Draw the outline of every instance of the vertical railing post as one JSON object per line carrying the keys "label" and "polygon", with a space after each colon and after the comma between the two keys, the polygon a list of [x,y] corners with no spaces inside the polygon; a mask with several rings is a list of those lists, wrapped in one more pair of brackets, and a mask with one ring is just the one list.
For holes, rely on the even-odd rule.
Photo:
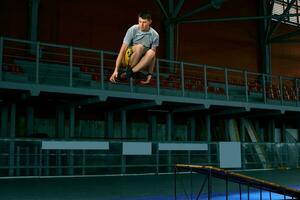
{"label": "vertical railing post", "polygon": [[208,178],[208,200],[211,200],[212,196],[212,180],[211,171],[209,171]]}
{"label": "vertical railing post", "polygon": [[250,189],[248,184],[247,186],[247,196],[248,200],[250,200]]}
{"label": "vertical railing post", "polygon": [[226,176],[226,200],[228,200],[228,176]]}
{"label": "vertical railing post", "polygon": [[260,200],[262,200],[262,189],[260,187]]}
{"label": "vertical railing post", "polygon": [[185,96],[185,86],[184,88],[185,84],[184,71],[184,69],[183,62],[180,63],[181,73],[181,82],[182,92],[182,96]]}
{"label": "vertical railing post", "polygon": [[174,172],[174,194],[175,200],[177,199],[177,195],[176,186],[177,183],[176,182],[177,168],[175,165]]}
{"label": "vertical railing post", "polygon": [[246,70],[244,72],[245,88],[245,92],[246,102],[250,101],[249,100],[249,94],[248,79],[248,74]]}
{"label": "vertical railing post", "polygon": [[2,74],[3,68],[3,61],[4,49],[3,51],[4,47],[3,37],[0,37],[0,82],[2,80],[2,76],[3,72]]}
{"label": "vertical railing post", "polygon": [[208,87],[207,80],[207,67],[208,66],[204,65],[204,87],[205,99],[207,99],[207,85]]}
{"label": "vertical railing post", "polygon": [[71,45],[69,48],[69,63],[70,67],[69,82],[69,86],[72,87],[73,85],[73,48]]}
{"label": "vertical railing post", "polygon": [[39,153],[39,171],[38,175],[41,176],[42,176],[43,172],[43,159],[42,154],[43,156],[42,152],[42,148],[40,148]]}
{"label": "vertical railing post", "polygon": [[104,90],[104,59],[103,61],[104,57],[104,54],[102,50],[100,52],[100,71],[101,75],[100,73],[101,79],[101,89]]}
{"label": "vertical railing post", "polygon": [[266,88],[266,81],[265,74],[262,74],[263,89],[263,98],[265,105],[267,103]]}
{"label": "vertical railing post", "polygon": [[190,198],[193,199],[193,185],[192,172],[192,168],[190,168]]}
{"label": "vertical railing post", "polygon": [[160,66],[159,65],[159,59],[157,59],[156,64],[157,67],[156,68],[157,77],[156,75],[157,79],[157,94],[159,97],[160,93],[160,76],[159,72],[160,74],[159,70]]}
{"label": "vertical railing post", "polygon": [[17,146],[16,159],[16,166],[15,164],[16,171],[16,176],[20,176],[20,167],[21,169],[20,162],[20,146]]}
{"label": "vertical railing post", "polygon": [[86,151],[84,150],[82,150],[82,175],[86,175]]}
{"label": "vertical railing post", "polygon": [[157,147],[156,154],[156,173],[158,176],[159,172],[159,147]]}
{"label": "vertical railing post", "polygon": [[29,171],[30,173],[30,168],[29,170],[30,164],[30,154],[29,147],[26,147],[25,152],[25,164],[26,168],[25,166],[26,170],[26,176],[29,176],[30,175]]}
{"label": "vertical railing post", "polygon": [[34,176],[38,176],[39,175],[40,167],[40,163],[39,163],[40,161],[38,153],[39,151],[38,152],[38,148],[36,145],[34,148]]}
{"label": "vertical railing post", "polygon": [[225,88],[226,96],[226,100],[229,100],[229,95],[228,80],[228,70],[226,67],[224,70],[224,74],[225,78],[224,76],[225,80]]}
{"label": "vertical railing post", "polygon": [[240,182],[239,184],[239,190],[240,200],[242,200],[242,190]]}
{"label": "vertical railing post", "polygon": [[132,94],[134,90],[133,89],[133,80],[132,76],[129,80],[130,90],[130,91]]}
{"label": "vertical railing post", "polygon": [[39,84],[39,66],[40,52],[40,43],[38,42],[36,42],[36,84]]}
{"label": "vertical railing post", "polygon": [[279,76],[280,83],[280,87],[281,101],[281,105],[283,105],[283,97],[284,95],[282,82],[282,78],[283,77]]}
{"label": "vertical railing post", "polygon": [[296,104],[298,107],[299,103],[299,92],[298,87],[299,87],[298,83],[298,79],[296,77],[295,81],[295,85],[296,95]]}

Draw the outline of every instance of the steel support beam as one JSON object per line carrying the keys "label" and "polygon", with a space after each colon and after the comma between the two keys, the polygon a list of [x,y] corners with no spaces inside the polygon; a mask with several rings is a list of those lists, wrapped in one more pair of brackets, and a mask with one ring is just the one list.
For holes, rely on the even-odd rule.
{"label": "steel support beam", "polygon": [[122,110],[124,111],[121,111],[121,138],[127,138],[127,115],[126,110]]}
{"label": "steel support beam", "polygon": [[75,107],[74,105],[70,105],[69,110],[69,133],[68,137],[72,137],[71,138],[75,136]]}
{"label": "steel support beam", "polygon": [[271,38],[274,32],[275,33],[276,31],[279,27],[281,23],[284,19],[285,18],[288,16],[289,11],[292,6],[296,1],[297,0],[291,0],[288,4],[283,13],[278,19],[278,22],[274,25],[271,27],[269,34],[270,39]]}
{"label": "steel support beam", "polygon": [[26,134],[28,135],[33,134],[34,130],[33,132],[34,128],[34,110],[33,106],[28,106],[27,109],[27,124],[26,122],[27,126],[27,132]]}
{"label": "steel support beam", "polygon": [[56,109],[57,116],[56,120],[57,124],[57,128],[56,126],[57,131],[56,135],[59,137],[64,136],[64,126],[65,120],[64,115],[65,117],[64,106],[62,105],[58,105]]}
{"label": "steel support beam", "polygon": [[[40,0],[30,0],[29,4],[30,10],[30,23],[29,21],[30,26],[29,35],[29,39],[32,41],[37,41],[38,39],[38,20],[39,6]],[[32,44],[30,48],[31,53],[34,54],[36,50],[36,48],[34,44]]]}
{"label": "steel support beam", "polygon": [[173,114],[172,112],[168,112],[167,114],[166,112],[166,135],[167,133],[166,137],[167,136],[166,140],[168,141],[172,141],[173,124]]}
{"label": "steel support beam", "polygon": [[[271,45],[268,41],[267,43],[267,36],[269,32],[268,30],[268,26],[270,22],[271,18],[263,18],[263,19],[259,21],[259,40],[261,56],[261,65],[262,67],[261,72],[265,74],[272,74],[271,57]],[[267,0],[259,0],[259,11],[260,15],[265,16],[269,15],[268,14],[268,5]]]}
{"label": "steel support beam", "polygon": [[[275,37],[271,38],[270,42],[274,43],[279,42],[289,42],[289,40],[288,39],[292,37],[299,36],[300,36],[300,30],[298,30],[288,33],[279,35]],[[291,41],[293,41],[292,39]]]}
{"label": "steel support beam", "polygon": [[11,104],[10,117],[10,133],[9,137],[12,138],[16,137],[15,136],[16,124],[16,104]]}
{"label": "steel support beam", "polygon": [[105,138],[107,139],[112,138],[114,129],[114,113],[112,112],[107,112],[105,116],[106,120],[106,125]]}
{"label": "steel support beam", "polygon": [[191,116],[188,120],[189,137],[188,137],[190,141],[195,141],[196,139],[196,135],[195,137],[196,133],[196,120],[195,116]]}
{"label": "steel support beam", "polygon": [[8,106],[3,105],[1,108],[1,124],[0,137],[7,137],[8,135],[8,115],[9,117],[8,112]]}

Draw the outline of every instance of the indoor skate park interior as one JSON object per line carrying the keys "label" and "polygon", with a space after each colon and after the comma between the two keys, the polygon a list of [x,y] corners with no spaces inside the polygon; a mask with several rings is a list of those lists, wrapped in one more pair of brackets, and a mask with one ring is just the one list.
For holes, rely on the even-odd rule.
{"label": "indoor skate park interior", "polygon": [[[116,1],[77,0],[69,1],[47,0],[0,0],[0,199],[52,200],[57,199],[88,200],[109,199],[159,200],[170,199],[300,199],[300,78],[300,28],[300,0],[147,0]],[[129,27],[138,23],[138,13],[146,8],[152,15],[151,27],[159,33],[159,45],[156,52],[155,67],[149,84],[141,84],[141,78],[132,77],[114,83],[110,81],[124,36]],[[142,70],[139,74],[146,75],[148,70]]]}

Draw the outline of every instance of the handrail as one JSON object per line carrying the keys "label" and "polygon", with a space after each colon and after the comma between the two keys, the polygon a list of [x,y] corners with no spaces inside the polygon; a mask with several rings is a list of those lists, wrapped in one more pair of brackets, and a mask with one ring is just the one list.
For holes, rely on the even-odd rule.
{"label": "handrail", "polygon": [[186,169],[191,170],[198,173],[211,175],[211,176],[222,179],[249,186],[254,188],[261,189],[271,192],[287,196],[293,197],[300,198],[300,191],[295,189],[290,188],[277,184],[248,176],[226,170],[219,168],[211,166],[192,165],[180,164],[176,164],[175,169],[175,170],[180,169]]}
{"label": "handrail", "polygon": [[[293,107],[299,107],[299,85],[296,77],[279,76],[217,66],[211,66],[204,64],[198,64],[181,61],[162,59],[158,58],[156,63],[156,84],[150,85],[157,95],[163,95],[178,96],[177,90],[181,92],[181,97],[186,97],[208,99],[214,99],[224,101],[240,101],[242,106],[246,103],[254,103],[285,106],[288,111]],[[17,71],[15,67],[23,69],[26,68],[25,72],[29,78],[24,76],[20,79],[22,83],[32,83],[39,84],[58,85],[72,87],[87,87],[95,89],[123,91],[138,93],[146,93],[150,90],[134,90],[132,85],[128,88],[110,87],[109,82],[107,78],[109,73],[113,70],[115,57],[119,53],[110,51],[77,47],[69,45],[51,44],[38,41],[29,41],[3,37],[0,36],[2,42],[0,42],[0,73],[0,80],[8,81],[7,77],[12,81],[15,76],[6,76],[6,71],[11,72]],[[46,71],[47,63],[59,64],[55,67],[61,67],[60,64],[64,64],[68,68],[64,68],[60,71]],[[31,44],[15,48],[15,43],[10,42]],[[48,49],[43,47],[52,45],[56,49]],[[59,77],[59,82],[53,84],[53,80]],[[168,70],[170,66],[177,68],[172,71]],[[31,72],[35,74],[28,74],[26,70]],[[78,69],[83,72],[79,75]],[[13,63],[14,58],[18,63]],[[29,66],[34,68],[28,70]],[[244,86],[243,88],[234,86]],[[85,54],[85,52],[93,54]],[[24,59],[22,56],[24,52]],[[28,63],[21,63],[24,61]],[[91,80],[95,82],[88,82]]]}

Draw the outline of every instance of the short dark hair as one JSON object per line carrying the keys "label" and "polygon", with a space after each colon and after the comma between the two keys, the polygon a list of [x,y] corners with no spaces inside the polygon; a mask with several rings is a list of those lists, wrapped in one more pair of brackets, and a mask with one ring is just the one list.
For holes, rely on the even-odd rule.
{"label": "short dark hair", "polygon": [[144,10],[140,12],[138,16],[142,18],[143,19],[151,20],[151,15],[149,11],[145,10]]}

